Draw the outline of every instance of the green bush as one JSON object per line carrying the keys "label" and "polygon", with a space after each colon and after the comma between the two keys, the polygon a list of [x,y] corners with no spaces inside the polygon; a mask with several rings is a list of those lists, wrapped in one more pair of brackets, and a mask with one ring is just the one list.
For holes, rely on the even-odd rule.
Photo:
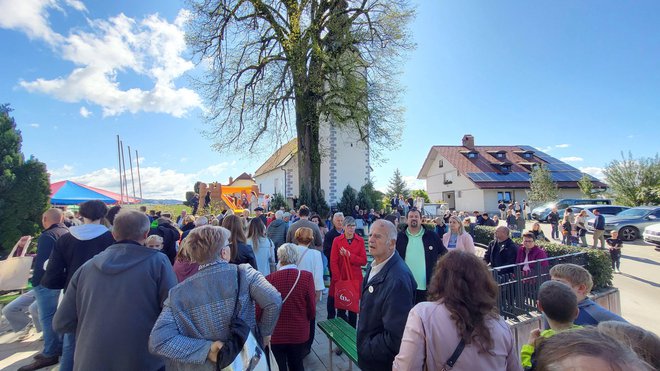
{"label": "green bush", "polygon": [[[609,252],[605,250],[600,250],[563,245],[558,243],[537,241],[537,245],[545,250],[549,257],[553,257],[580,252],[586,251],[587,255],[586,264],[585,268],[590,272],[593,278],[594,290],[600,289],[612,286],[613,272]],[[487,244],[494,239],[495,227],[476,226],[474,240],[477,243]],[[520,238],[511,239],[516,243],[521,244],[523,240]]]}

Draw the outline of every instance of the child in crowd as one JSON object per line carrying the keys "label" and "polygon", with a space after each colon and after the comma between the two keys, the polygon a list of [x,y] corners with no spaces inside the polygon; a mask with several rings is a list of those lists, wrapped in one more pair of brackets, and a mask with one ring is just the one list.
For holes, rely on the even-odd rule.
{"label": "child in crowd", "polygon": [[162,250],[163,246],[163,239],[161,236],[155,235],[152,235],[148,236],[145,242],[146,247],[158,250]]}
{"label": "child in crowd", "polygon": [[531,332],[528,344],[523,345],[521,352],[521,358],[522,366],[526,369],[533,368],[535,347],[543,340],[549,338],[559,332],[571,329],[582,328],[573,323],[579,312],[577,304],[577,298],[569,287],[562,283],[555,281],[546,281],[539,289],[537,305],[538,309],[543,313],[549,324],[549,329],[543,331],[536,329]]}
{"label": "child in crowd", "polygon": [[550,273],[552,280],[561,282],[569,286],[575,294],[578,302],[579,314],[574,324],[584,326],[591,325],[596,326],[599,322],[612,320],[626,322],[623,318],[609,311],[587,297],[593,286],[593,282],[591,274],[584,268],[578,265],[572,264],[558,264],[550,269]]}
{"label": "child in crowd", "polygon": [[597,328],[599,332],[610,336],[614,338],[633,349],[637,355],[657,370],[660,370],[660,338],[652,332],[646,330],[642,328],[628,323],[615,321],[606,321],[598,324]]}
{"label": "child in crowd", "polygon": [[576,247],[579,245],[579,240],[578,231],[574,230],[573,229],[570,233],[570,234],[568,237],[568,245]]}
{"label": "child in crowd", "polygon": [[612,230],[610,238],[606,239],[606,243],[610,252],[610,256],[612,261],[612,268],[615,273],[621,273],[620,268],[621,251],[623,243],[618,237],[618,231]]}

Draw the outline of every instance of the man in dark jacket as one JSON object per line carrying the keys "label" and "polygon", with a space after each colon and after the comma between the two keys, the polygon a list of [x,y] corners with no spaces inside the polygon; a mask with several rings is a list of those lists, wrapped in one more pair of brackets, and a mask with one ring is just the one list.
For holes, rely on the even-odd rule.
{"label": "man in dark jacket", "polygon": [[148,351],[149,336],[169,291],[177,282],[171,265],[166,256],[155,250],[142,246],[148,234],[150,225],[147,216],[136,210],[123,210],[117,215],[112,233],[118,242],[90,260],[77,270],[73,276],[63,300],[54,317],[53,326],[58,332],[76,332],[75,370],[153,370],[164,369],[164,360]]}
{"label": "man in dark jacket", "polygon": [[426,300],[427,286],[430,281],[435,265],[439,257],[445,254],[447,250],[444,245],[438,234],[431,230],[426,230],[421,223],[421,215],[419,210],[413,208],[408,212],[407,219],[407,227],[403,231],[398,233],[396,244],[396,250],[412,272],[417,284],[415,304]]}
{"label": "man in dark jacket", "polygon": [[61,210],[54,208],[45,211],[42,218],[42,223],[44,230],[39,237],[37,245],[37,255],[34,261],[34,270],[31,282],[33,287],[32,291],[36,299],[40,321],[43,333],[44,343],[44,349],[35,359],[33,363],[19,368],[20,371],[30,371],[57,364],[62,351],[62,341],[59,335],[54,332],[52,325],[52,320],[56,311],[60,294],[60,290],[55,290],[47,288],[41,285],[41,281],[45,272],[44,268],[44,264],[48,259],[58,239],[69,232],[68,228],[63,224],[63,214]]}
{"label": "man in dark jacket", "polygon": [[[513,242],[509,236],[510,232],[509,228],[500,225],[495,232],[495,239],[489,243],[487,250],[484,256],[484,260],[493,268],[515,264],[519,246]],[[498,272],[501,274],[512,273],[514,268],[508,268]]]}
{"label": "man in dark jacket", "polygon": [[282,244],[286,242],[286,238],[288,229],[288,223],[283,220],[284,212],[278,209],[275,214],[275,220],[271,222],[268,226],[266,234],[268,238],[272,240],[275,246],[276,251]]}
{"label": "man in dark jacket", "polygon": [[173,266],[176,257],[178,241],[181,237],[179,230],[171,220],[171,214],[168,212],[164,212],[157,220],[157,227],[150,229],[149,235],[157,235],[163,238],[163,247],[161,250],[168,258]]}
{"label": "man in dark jacket", "polygon": [[378,371],[391,369],[393,361],[400,348],[402,338],[409,311],[414,305],[416,286],[415,279],[404,261],[397,252],[395,247],[397,235],[396,228],[392,223],[384,220],[376,220],[370,229],[369,250],[375,260],[368,267],[363,283],[360,304],[360,315],[357,328],[358,364],[361,369],[365,371],[373,370]]}

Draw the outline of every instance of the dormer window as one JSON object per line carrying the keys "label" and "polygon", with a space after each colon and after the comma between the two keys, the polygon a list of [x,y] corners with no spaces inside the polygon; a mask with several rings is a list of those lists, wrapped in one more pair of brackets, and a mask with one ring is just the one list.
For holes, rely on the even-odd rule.
{"label": "dormer window", "polygon": [[458,151],[469,159],[477,159],[479,154],[479,152],[475,150],[461,150],[463,151]]}
{"label": "dormer window", "polygon": [[511,165],[500,165],[500,171],[503,173],[509,173],[511,170]]}
{"label": "dormer window", "polygon": [[468,158],[472,159],[476,159],[478,157],[478,153],[476,152],[470,152],[466,155],[468,155]]}
{"label": "dormer window", "polygon": [[531,159],[533,157],[532,153],[527,152],[523,154],[523,158],[527,159]]}
{"label": "dormer window", "polygon": [[495,157],[499,159],[501,159],[505,158],[505,154],[500,152],[499,152],[495,154]]}

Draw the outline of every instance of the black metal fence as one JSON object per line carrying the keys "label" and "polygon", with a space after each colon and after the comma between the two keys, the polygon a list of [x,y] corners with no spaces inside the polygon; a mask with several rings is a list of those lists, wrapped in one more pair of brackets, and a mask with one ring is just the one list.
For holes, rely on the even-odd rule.
{"label": "black metal fence", "polygon": [[498,305],[500,310],[500,314],[506,319],[519,320],[521,315],[528,315],[533,312],[537,311],[537,293],[542,283],[550,279],[549,271],[554,265],[566,263],[572,263],[582,266],[586,266],[586,252],[579,252],[530,262],[504,266],[491,269],[494,278],[498,284],[500,293],[498,300]]}

